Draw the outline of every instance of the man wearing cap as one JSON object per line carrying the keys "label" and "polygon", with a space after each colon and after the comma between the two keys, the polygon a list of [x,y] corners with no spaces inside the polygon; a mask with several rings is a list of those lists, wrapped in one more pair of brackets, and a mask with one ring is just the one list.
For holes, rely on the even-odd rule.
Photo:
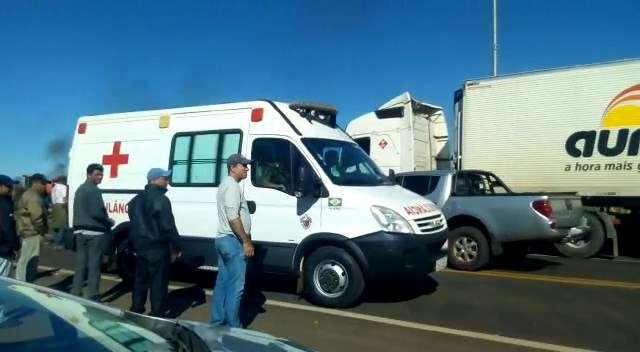
{"label": "man wearing cap", "polygon": [[245,279],[247,264],[246,260],[254,255],[254,247],[250,237],[251,225],[250,214],[246,200],[240,186],[239,182],[247,178],[248,166],[252,161],[239,154],[232,154],[227,161],[229,176],[220,183],[217,194],[218,221],[219,221],[215,244],[218,260],[218,273],[214,290],[211,324],[242,328],[239,316],[240,305],[244,291]]}
{"label": "man wearing cap", "polygon": [[86,275],[87,288],[84,297],[93,300],[99,300],[99,288],[101,272],[101,262],[107,235],[114,223],[109,217],[103,202],[102,193],[98,186],[102,182],[104,171],[103,166],[99,164],[89,164],[86,171],[86,181],[78,187],[75,193],[73,209],[73,224],[76,250],[75,263],[75,269],[71,293],[78,296],[82,295]]}
{"label": "man wearing cap", "polygon": [[136,258],[135,280],[133,290],[131,311],[144,314],[148,290],[149,292],[151,307],[150,316],[164,317],[167,308],[168,286],[171,262],[181,255],[181,247],[170,201],[166,196],[169,177],[172,172],[157,168],[152,168],[147,175],[148,182],[144,191],[132,199],[128,204],[130,223],[130,239]]}
{"label": "man wearing cap", "polygon": [[46,191],[46,186],[48,181],[44,175],[37,173],[30,177],[31,187],[23,193],[18,202],[15,210],[17,232],[21,240],[21,249],[16,271],[16,278],[23,281],[32,282],[35,278],[37,272],[41,238],[47,233],[47,213],[44,207],[42,198]]}
{"label": "man wearing cap", "polygon": [[0,175],[0,276],[8,277],[11,269],[11,261],[14,257],[16,252],[19,248],[19,242],[16,233],[14,214],[14,204],[12,200],[12,193],[14,182],[11,178],[5,175]]}
{"label": "man wearing cap", "polygon": [[12,199],[14,203],[14,205],[16,205],[22,195],[25,191],[25,188],[21,179],[21,178],[17,177],[12,181],[14,181],[14,185],[12,195]]}

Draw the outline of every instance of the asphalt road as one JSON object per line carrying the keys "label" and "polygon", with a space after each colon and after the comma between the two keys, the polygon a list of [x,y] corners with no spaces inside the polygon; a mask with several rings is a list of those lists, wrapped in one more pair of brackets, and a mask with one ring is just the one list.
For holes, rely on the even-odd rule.
{"label": "asphalt road", "polygon": [[[407,283],[384,283],[370,289],[361,304],[351,309],[337,310],[315,307],[295,294],[295,281],[278,277],[262,277],[244,304],[243,320],[253,329],[290,339],[319,350],[328,351],[528,351],[545,350],[568,351],[581,349],[607,351],[637,351],[640,333],[640,261],[581,260],[541,256],[530,256],[521,261],[497,263],[490,269],[475,273],[469,273],[446,270],[433,275],[431,281]],[[208,322],[215,273],[179,269],[174,272],[170,296],[171,313],[173,317]],[[38,283],[68,291],[71,282],[73,253],[65,251],[55,252],[44,246],[40,261],[42,272]],[[130,288],[122,284],[115,275],[105,274],[101,284],[104,303],[125,309],[130,305]]]}

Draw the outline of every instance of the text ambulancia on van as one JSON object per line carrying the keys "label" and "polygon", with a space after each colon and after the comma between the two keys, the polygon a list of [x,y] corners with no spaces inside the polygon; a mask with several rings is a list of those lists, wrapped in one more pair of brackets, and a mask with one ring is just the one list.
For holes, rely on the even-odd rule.
{"label": "text ambulancia on van", "polygon": [[97,162],[105,166],[105,176],[101,185],[106,208],[117,224],[113,231],[114,253],[121,273],[131,273],[127,239],[129,224],[127,202],[145,187],[147,169],[168,166],[172,171],[168,196],[171,200],[177,226],[183,242],[183,261],[201,267],[215,268],[217,261],[213,243],[217,225],[216,191],[220,181],[227,176],[226,159],[232,154],[242,152],[254,161],[248,178],[240,183],[252,213],[252,238],[256,246],[255,260],[263,272],[287,274],[301,278],[306,296],[315,303],[335,307],[349,306],[357,302],[369,280],[428,274],[446,267],[446,254],[440,251],[446,239],[447,223],[440,210],[429,201],[390,182],[366,154],[336,123],[336,109],[318,104],[289,104],[266,101],[250,102],[92,116],[79,118],[70,154],[69,179],[71,204],[75,191],[84,180],[86,165]]}

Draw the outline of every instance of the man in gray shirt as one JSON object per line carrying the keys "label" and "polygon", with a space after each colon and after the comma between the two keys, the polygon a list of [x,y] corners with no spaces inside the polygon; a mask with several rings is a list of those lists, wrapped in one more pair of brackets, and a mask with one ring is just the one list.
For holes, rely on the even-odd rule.
{"label": "man in gray shirt", "polygon": [[252,161],[239,154],[232,154],[227,161],[229,176],[220,183],[217,194],[217,205],[219,224],[215,241],[215,245],[218,258],[218,273],[213,296],[212,315],[211,324],[242,328],[239,316],[240,303],[244,292],[245,276],[247,264],[246,260],[254,255],[254,247],[250,237],[251,227],[251,221],[247,203],[241,188],[239,182],[247,178],[248,168]]}
{"label": "man in gray shirt", "polygon": [[97,186],[102,182],[104,169],[101,164],[91,164],[87,166],[86,181],[75,192],[73,211],[73,223],[76,249],[75,262],[75,270],[71,293],[78,296],[82,294],[86,274],[87,288],[85,294],[86,298],[99,301],[99,288],[101,272],[101,261],[105,245],[108,240],[107,235],[114,224],[114,220],[109,217],[104,204],[101,191]]}

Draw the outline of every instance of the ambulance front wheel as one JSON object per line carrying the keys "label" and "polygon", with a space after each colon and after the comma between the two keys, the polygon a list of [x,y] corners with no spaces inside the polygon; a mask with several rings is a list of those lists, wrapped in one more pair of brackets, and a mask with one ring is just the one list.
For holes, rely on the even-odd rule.
{"label": "ambulance front wheel", "polygon": [[304,280],[305,294],[308,300],[315,304],[323,306],[339,308],[350,307],[358,302],[365,288],[365,281],[360,267],[353,257],[342,248],[331,246],[317,248],[305,261],[304,270]]}

